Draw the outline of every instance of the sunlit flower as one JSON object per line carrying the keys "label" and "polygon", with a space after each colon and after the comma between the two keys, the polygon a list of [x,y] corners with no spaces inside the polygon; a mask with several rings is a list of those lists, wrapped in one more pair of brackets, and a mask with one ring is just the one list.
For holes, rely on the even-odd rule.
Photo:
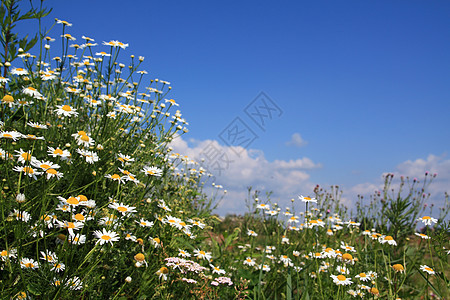
{"label": "sunlit flower", "polygon": [[364,273],[360,273],[354,277],[358,278],[361,281],[365,282],[371,280],[370,276],[368,274]]}
{"label": "sunlit flower", "polygon": [[37,171],[31,167],[29,166],[15,166],[13,169],[13,170],[18,172],[22,172],[32,178],[36,180],[36,175],[40,175],[43,173]]}
{"label": "sunlit flower", "polygon": [[212,257],[210,252],[206,252],[202,250],[197,249],[195,250],[194,251],[194,255],[199,258],[208,260],[209,262]]}
{"label": "sunlit flower", "polygon": [[57,105],[55,111],[57,114],[57,115],[65,117],[77,116],[78,114],[78,112],[76,112],[76,109],[68,105]]}
{"label": "sunlit flower", "polygon": [[127,45],[129,44],[125,44],[116,40],[112,40],[108,42],[103,42],[103,45],[114,47],[119,47],[123,49],[124,49],[129,46]]}
{"label": "sunlit flower", "polygon": [[85,158],[87,163],[93,164],[93,163],[98,161],[99,159],[99,158],[96,152],[86,150],[82,149],[77,149],[77,153],[78,153]]}
{"label": "sunlit flower", "polygon": [[8,95],[6,95],[2,98],[1,102],[9,106],[9,107],[13,107],[15,103],[14,102],[14,98],[10,95],[6,94]]}
{"label": "sunlit flower", "polygon": [[14,209],[13,212],[10,213],[10,216],[12,216],[17,220],[22,221],[26,223],[30,221],[31,220],[31,216],[28,212],[24,211],[20,211],[16,209]]}
{"label": "sunlit flower", "polygon": [[123,176],[122,178],[120,175],[116,174],[110,175],[112,174],[108,174],[106,175],[105,176],[105,177],[110,179],[114,181],[118,181],[118,182],[123,184],[124,182]]}
{"label": "sunlit flower", "polygon": [[148,264],[145,259],[145,255],[143,253],[139,253],[135,255],[134,258],[136,262],[135,265],[136,267],[140,267],[145,264],[147,267],[148,265]]}
{"label": "sunlit flower", "polygon": [[73,25],[72,24],[66,21],[57,19],[56,22],[57,20],[57,24],[62,24],[69,27]]}
{"label": "sunlit flower", "polygon": [[437,223],[438,220],[432,217],[428,216],[424,216],[424,217],[418,219],[418,221],[422,221],[425,225],[432,225],[433,223]]}
{"label": "sunlit flower", "polygon": [[23,137],[24,136],[20,133],[16,131],[0,131],[0,138],[13,139],[11,140],[16,141],[18,139]]}
{"label": "sunlit flower", "polygon": [[138,222],[137,220],[136,223],[137,223],[142,227],[152,227],[154,224],[154,222],[146,220],[141,218]]}
{"label": "sunlit flower", "polygon": [[129,206],[122,203],[117,203],[115,202],[110,204],[107,206],[118,211],[123,215],[125,215],[137,212],[135,207]]}
{"label": "sunlit flower", "polygon": [[270,210],[270,206],[266,204],[262,203],[260,204],[258,204],[256,208],[258,209],[269,210]]}
{"label": "sunlit flower", "polygon": [[247,235],[256,237],[257,236],[259,235],[254,231],[249,229],[247,231]]}
{"label": "sunlit flower", "polygon": [[191,257],[191,254],[189,253],[185,250],[179,249],[179,253],[178,255],[183,257],[184,258]]}
{"label": "sunlit flower", "polygon": [[423,239],[429,239],[431,238],[427,235],[420,233],[416,233],[414,234],[422,238]]}
{"label": "sunlit flower", "polygon": [[64,160],[65,160],[71,157],[71,155],[69,151],[67,150],[63,150],[59,148],[48,147],[48,151],[47,151],[50,156],[55,157],[59,157]]}
{"label": "sunlit flower", "polygon": [[68,241],[72,244],[78,245],[83,244],[86,242],[86,236],[81,234],[80,233],[76,234],[72,232],[71,234],[69,231],[69,237]]}
{"label": "sunlit flower", "polygon": [[20,261],[20,265],[22,269],[35,269],[39,268],[38,264],[39,263],[34,260],[30,258],[22,258]]}
{"label": "sunlit flower", "polygon": [[82,282],[80,278],[76,276],[73,276],[75,277],[69,279],[66,283],[66,286],[69,287],[70,290],[80,290],[84,287],[83,286]]}
{"label": "sunlit flower", "polygon": [[0,257],[3,262],[7,261],[7,259],[16,258],[17,258],[17,250],[13,248],[14,249],[6,250],[2,250],[0,253]]}
{"label": "sunlit flower", "polygon": [[159,177],[162,175],[163,171],[160,169],[156,167],[151,167],[145,166],[141,172],[143,172],[147,175]]}
{"label": "sunlit flower", "polygon": [[431,268],[426,265],[421,265],[420,268],[423,272],[427,272],[429,274],[434,275],[435,273],[435,271]]}
{"label": "sunlit flower", "polygon": [[18,159],[18,162],[24,164],[28,163],[33,162],[37,159],[31,155],[31,153],[23,151],[22,149],[18,149],[20,150],[14,150],[14,152],[18,153],[15,155]]}
{"label": "sunlit flower", "polygon": [[348,278],[343,275],[331,275],[331,277],[336,285],[348,285],[352,284],[351,278]]}
{"label": "sunlit flower", "polygon": [[14,68],[11,70],[11,74],[16,75],[27,75],[28,73],[29,72],[25,69],[21,68]]}
{"label": "sunlit flower", "polygon": [[52,267],[50,271],[60,272],[65,270],[65,264],[60,262],[56,262],[52,264]]}
{"label": "sunlit flower", "polygon": [[304,202],[310,202],[317,203],[317,200],[314,198],[309,197],[305,197],[302,195],[300,196],[298,196],[301,201]]}
{"label": "sunlit flower", "polygon": [[243,262],[244,265],[253,266],[255,266],[256,262],[255,260],[250,257],[247,257]]}
{"label": "sunlit flower", "polygon": [[404,273],[405,271],[404,267],[400,264],[394,264],[392,267],[395,271],[396,272]]}
{"label": "sunlit flower", "polygon": [[389,243],[387,244],[392,245],[396,246],[397,244],[395,240],[394,240],[392,236],[383,236],[379,238],[380,243],[384,244],[385,243]]}
{"label": "sunlit flower", "polygon": [[220,268],[215,266],[211,264],[210,263],[210,267],[212,268],[212,273],[220,274],[224,274],[226,273],[225,270],[221,269]]}
{"label": "sunlit flower", "polygon": [[36,90],[35,88],[31,87],[25,87],[27,88],[23,88],[22,92],[27,95],[31,96],[37,99],[43,99],[43,95]]}
{"label": "sunlit flower", "polygon": [[167,280],[167,275],[169,272],[169,271],[167,267],[163,267],[159,269],[156,273],[158,276],[159,274],[159,278],[163,280]]}
{"label": "sunlit flower", "polygon": [[46,129],[48,128],[47,125],[38,123],[36,122],[27,122],[27,126],[28,125],[34,128],[39,129]]}
{"label": "sunlit flower", "polygon": [[97,243],[101,243],[99,244],[102,245],[105,243],[110,243],[112,246],[113,242],[114,242],[119,240],[119,236],[116,232],[107,230],[104,227],[102,231],[97,230],[93,232],[96,238],[98,238],[98,239]]}

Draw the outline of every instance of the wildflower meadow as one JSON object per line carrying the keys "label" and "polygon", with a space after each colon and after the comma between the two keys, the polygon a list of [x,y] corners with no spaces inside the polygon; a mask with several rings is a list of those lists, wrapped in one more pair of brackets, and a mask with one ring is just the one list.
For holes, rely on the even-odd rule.
{"label": "wildflower meadow", "polygon": [[[393,187],[393,175],[386,174],[384,189],[367,199],[360,197],[356,211],[350,211],[339,201],[342,193],[336,185],[327,190],[319,186],[303,195],[292,195],[292,208],[283,208],[272,202],[269,193],[264,194],[249,187],[247,199],[242,199],[249,209],[244,215],[219,218],[213,210],[225,193],[222,187],[211,182],[211,174],[190,158],[172,150],[170,144],[175,138],[188,133],[188,122],[180,111],[179,99],[172,99],[170,82],[153,78],[140,67],[145,57],[126,53],[128,44],[116,40],[100,41],[71,35],[71,22],[57,19],[50,30],[41,28],[41,19],[49,17],[50,10],[41,5],[24,12],[19,9],[18,0],[2,0],[0,11],[1,30],[0,119],[1,190],[0,247],[0,299],[366,299],[449,299],[449,241],[448,206],[441,209],[439,218],[434,218],[424,207],[424,201],[430,197],[426,190],[436,176],[428,173],[420,180],[401,177],[399,186]],[[39,33],[34,37],[21,37],[14,27],[25,20],[35,21]],[[61,52],[52,51],[56,42],[61,45]],[[293,202],[302,204],[303,210],[295,210]],[[214,188],[214,193],[205,193],[206,186]]]}

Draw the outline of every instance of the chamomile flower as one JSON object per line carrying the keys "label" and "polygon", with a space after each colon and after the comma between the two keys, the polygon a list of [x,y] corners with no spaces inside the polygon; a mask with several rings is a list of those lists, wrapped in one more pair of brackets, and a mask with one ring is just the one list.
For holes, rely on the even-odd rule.
{"label": "chamomile flower", "polygon": [[421,221],[424,223],[424,224],[428,226],[434,224],[432,223],[437,223],[438,220],[432,217],[428,216],[425,216],[416,220]]}
{"label": "chamomile flower", "polygon": [[8,250],[4,250],[0,251],[0,259],[4,262],[8,260],[9,259],[17,258],[17,250],[13,248],[13,249]]}
{"label": "chamomile flower", "polygon": [[120,239],[118,234],[116,232],[108,230],[108,232],[104,227],[102,231],[97,230],[95,231],[94,232],[94,236],[99,239],[98,240],[97,243],[100,243],[100,245],[107,243],[113,244],[113,242],[117,241]]}
{"label": "chamomile flower", "polygon": [[18,162],[24,164],[32,162],[36,160],[37,159],[33,157],[30,152],[26,152],[21,149],[13,151],[17,153],[17,154],[13,156],[16,156],[18,160]]}
{"label": "chamomile flower", "polygon": [[256,262],[255,260],[250,257],[247,257],[243,262],[244,265],[253,266],[255,266]]}
{"label": "chamomile flower", "polygon": [[123,178],[124,176],[121,177],[120,175],[116,174],[108,174],[106,175],[105,176],[105,177],[110,179],[114,181],[118,181],[120,185],[121,184],[122,184],[126,183],[124,182],[124,178]]}
{"label": "chamomile flower", "polygon": [[431,268],[426,265],[421,265],[420,268],[423,272],[427,272],[428,274],[433,275],[435,274],[435,271]]}
{"label": "chamomile flower", "polygon": [[152,167],[146,166],[140,171],[144,173],[147,175],[152,176],[161,177],[161,176],[163,172],[162,170],[156,167]]}
{"label": "chamomile flower", "polygon": [[167,281],[167,275],[169,272],[168,268],[167,267],[163,267],[159,269],[156,273],[158,276],[159,274],[159,278],[165,281],[166,279]]}
{"label": "chamomile flower", "polygon": [[13,216],[16,220],[21,221],[26,223],[30,221],[31,220],[31,216],[28,212],[24,211],[20,211],[16,209],[14,209],[13,212],[10,213],[10,216]]}
{"label": "chamomile flower", "polygon": [[221,269],[220,268],[215,266],[211,264],[210,263],[210,267],[212,268],[212,273],[215,274],[213,273],[220,274],[225,274],[226,272],[225,270]]}
{"label": "chamomile flower", "polygon": [[126,215],[137,212],[136,209],[136,207],[129,206],[122,203],[117,203],[115,202],[110,204],[109,203],[108,207],[114,209],[118,211],[123,215]]}
{"label": "chamomile flower", "polygon": [[72,232],[71,234],[69,231],[69,236],[68,241],[72,244],[77,245],[84,244],[86,241],[86,235],[83,235],[79,233],[76,234]]}
{"label": "chamomile flower", "polygon": [[331,275],[331,277],[336,285],[348,285],[352,284],[351,278],[348,278],[341,274],[342,275]]}
{"label": "chamomile flower", "polygon": [[210,252],[206,252],[202,250],[197,249],[195,250],[194,251],[194,256],[195,256],[201,259],[205,259],[209,261],[210,261],[212,257]]}
{"label": "chamomile flower", "polygon": [[26,69],[20,68],[14,68],[11,70],[11,74],[16,75],[28,75],[28,71]]}
{"label": "chamomile flower", "polygon": [[371,280],[371,277],[367,274],[363,272],[355,276],[357,278],[361,281],[365,282]]}
{"label": "chamomile flower", "polygon": [[395,240],[394,240],[392,236],[383,236],[379,238],[379,242],[382,244],[387,243],[390,245],[392,245],[396,246],[397,244]]}
{"label": "chamomile flower", "polygon": [[58,157],[62,159],[62,160],[66,160],[70,158],[71,156],[70,152],[67,150],[63,150],[59,148],[48,147],[48,151],[47,152],[50,156],[54,157]]}
{"label": "chamomile flower", "polygon": [[247,231],[247,235],[255,237],[259,236],[258,235],[255,231],[248,229]]}
{"label": "chamomile flower", "polygon": [[397,272],[404,273],[405,271],[404,267],[402,266],[404,265],[399,264],[395,264],[393,265],[392,266],[392,267],[396,273]]}
{"label": "chamomile flower", "polygon": [[57,105],[55,111],[56,112],[58,116],[67,117],[77,116],[78,114],[78,113],[75,108],[72,107],[68,105]]}
{"label": "chamomile flower", "polygon": [[39,268],[38,262],[33,259],[29,258],[23,258],[21,259],[20,260],[20,267],[23,269],[35,269]]}
{"label": "chamomile flower", "polygon": [[178,255],[183,257],[184,258],[191,257],[191,254],[185,250],[179,249],[179,253]]}
{"label": "chamomile flower", "polygon": [[270,210],[270,206],[266,204],[262,203],[258,205],[257,205],[256,209],[257,207],[257,209]]}
{"label": "chamomile flower", "polygon": [[46,261],[50,263],[53,263],[57,261],[57,257],[55,253],[51,251],[47,250],[44,252],[45,251],[40,251],[41,255],[41,259]]}
{"label": "chamomile flower", "polygon": [[36,180],[37,179],[36,175],[40,175],[43,173],[36,170],[29,166],[16,166],[12,169],[17,172],[22,172],[26,175],[27,175],[32,178]]}
{"label": "chamomile flower", "polygon": [[317,200],[314,198],[309,197],[309,196],[306,197],[302,195],[300,196],[298,196],[301,201],[306,203],[310,202],[317,203]]}
{"label": "chamomile flower", "polygon": [[23,88],[22,92],[27,95],[32,96],[34,98],[39,99],[43,99],[43,95],[36,90],[35,88],[31,87],[25,87],[27,88]]}
{"label": "chamomile flower", "polygon": [[96,152],[81,149],[77,149],[77,153],[78,153],[85,158],[87,163],[92,164],[95,162],[96,162],[100,159],[99,158]]}
{"label": "chamomile flower", "polygon": [[154,223],[153,221],[149,221],[142,218],[138,221],[135,222],[137,223],[142,227],[151,227],[155,224]]}
{"label": "chamomile flower", "polygon": [[416,235],[423,239],[429,239],[431,238],[427,235],[420,233],[415,233],[415,235]]}
{"label": "chamomile flower", "polygon": [[145,264],[147,267],[148,265],[148,264],[145,259],[145,255],[143,253],[139,253],[134,256],[135,262],[136,260],[135,266],[139,268],[140,267]]}
{"label": "chamomile flower", "polygon": [[20,133],[16,131],[0,131],[0,138],[12,139],[14,141],[18,140],[18,139],[23,137],[24,136]]}
{"label": "chamomile flower", "polygon": [[65,264],[61,262],[54,262],[56,263],[52,263],[52,269],[51,267],[50,271],[59,272],[57,273],[64,271],[65,269]]}

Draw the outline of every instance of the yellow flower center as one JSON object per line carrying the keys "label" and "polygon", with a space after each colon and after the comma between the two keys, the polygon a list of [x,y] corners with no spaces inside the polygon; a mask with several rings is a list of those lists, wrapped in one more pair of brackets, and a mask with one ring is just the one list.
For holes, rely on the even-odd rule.
{"label": "yellow flower center", "polygon": [[79,200],[75,197],[70,197],[67,199],[67,203],[73,205],[77,205],[79,204]]}
{"label": "yellow flower center", "polygon": [[34,174],[34,170],[30,167],[24,167],[23,170],[24,173],[29,174]]}
{"label": "yellow flower center", "polygon": [[393,237],[391,236],[387,236],[386,235],[385,240],[393,240]]}
{"label": "yellow flower center", "polygon": [[101,239],[102,239],[107,241],[111,239],[111,237],[107,235],[102,235]]}
{"label": "yellow flower center", "polygon": [[347,278],[343,275],[338,275],[337,278],[339,281],[345,281],[346,279]]}
{"label": "yellow flower center", "polygon": [[5,250],[4,249],[1,253],[0,251],[0,256],[7,256],[8,254],[9,253]]}
{"label": "yellow flower center", "polygon": [[7,103],[11,103],[15,100],[14,99],[11,95],[5,95],[2,100],[2,101]]}
{"label": "yellow flower center", "polygon": [[361,273],[359,274],[360,278],[365,278],[366,276],[366,274],[365,273]]}
{"label": "yellow flower center", "polygon": [[342,257],[344,260],[352,260],[353,259],[352,255],[348,253],[344,253]]}
{"label": "yellow flower center", "polygon": [[62,108],[62,110],[69,112],[73,110],[72,109],[69,105],[63,105]]}
{"label": "yellow flower center", "polygon": [[136,261],[141,262],[145,260],[145,258],[144,254],[140,253],[139,253],[134,256],[134,257]]}
{"label": "yellow flower center", "polygon": [[30,161],[31,157],[32,156],[28,153],[22,153],[21,156],[25,161]]}
{"label": "yellow flower center", "polygon": [[89,142],[90,139],[89,136],[88,137],[85,133],[84,135],[81,135],[80,139],[85,142]]}
{"label": "yellow flower center", "polygon": [[46,170],[50,168],[50,165],[46,164],[41,164],[40,166],[41,168]]}
{"label": "yellow flower center", "polygon": [[83,195],[78,195],[79,200],[80,202],[84,201],[88,201],[87,197]]}
{"label": "yellow flower center", "polygon": [[62,155],[63,155],[63,151],[60,149],[58,148],[54,150],[53,154]]}
{"label": "yellow flower center", "polygon": [[79,213],[75,215],[74,218],[79,221],[82,221],[86,218],[81,214]]}
{"label": "yellow flower center", "polygon": [[121,212],[126,212],[128,209],[126,207],[120,206],[116,209]]}
{"label": "yellow flower center", "polygon": [[395,271],[403,271],[404,269],[404,267],[400,264],[395,264],[391,267],[393,267]]}
{"label": "yellow flower center", "polygon": [[119,180],[120,178],[120,176],[118,174],[114,174],[110,177],[114,180]]}
{"label": "yellow flower center", "polygon": [[421,219],[425,220],[429,220],[432,218],[429,216],[425,216]]}
{"label": "yellow flower center", "polygon": [[28,268],[32,268],[35,266],[31,263],[27,263],[23,265]]}
{"label": "yellow flower center", "polygon": [[153,241],[159,244],[160,243],[160,239],[158,238],[154,238]]}

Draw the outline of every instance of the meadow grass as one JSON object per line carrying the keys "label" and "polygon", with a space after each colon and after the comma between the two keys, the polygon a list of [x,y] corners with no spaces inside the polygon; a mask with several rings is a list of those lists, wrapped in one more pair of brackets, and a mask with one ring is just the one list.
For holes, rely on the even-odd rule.
{"label": "meadow grass", "polygon": [[[425,191],[435,176],[427,173],[423,182],[402,177],[398,189],[392,189],[393,174],[386,175],[385,189],[372,195],[367,203],[361,196],[354,216],[340,201],[341,190],[335,186],[328,192],[317,186],[310,196],[294,198],[292,207],[283,209],[271,201],[269,193],[264,196],[249,187],[247,201],[248,213],[221,219],[211,212],[225,192],[220,185],[213,184],[214,195],[206,195],[205,188],[211,175],[195,161],[171,150],[170,142],[188,131],[176,100],[170,98],[171,83],[154,78],[147,80],[147,71],[139,69],[144,57],[128,56],[126,64],[121,61],[128,44],[113,40],[99,43],[88,37],[73,37],[70,32],[71,23],[61,20],[55,22],[58,39],[41,30],[41,19],[50,12],[41,6],[21,14],[17,0],[2,1],[1,11],[2,35],[0,152],[1,156],[0,299],[198,299],[332,299],[373,298],[390,299],[449,298],[448,275],[449,233],[445,207],[438,219],[425,215],[423,203],[429,196]],[[15,24],[27,19],[37,19],[39,32],[34,39],[20,38],[14,31]],[[61,42],[61,53],[53,53],[52,44]],[[304,210],[295,212],[294,201],[304,203]],[[37,55],[28,52],[37,48]]]}

